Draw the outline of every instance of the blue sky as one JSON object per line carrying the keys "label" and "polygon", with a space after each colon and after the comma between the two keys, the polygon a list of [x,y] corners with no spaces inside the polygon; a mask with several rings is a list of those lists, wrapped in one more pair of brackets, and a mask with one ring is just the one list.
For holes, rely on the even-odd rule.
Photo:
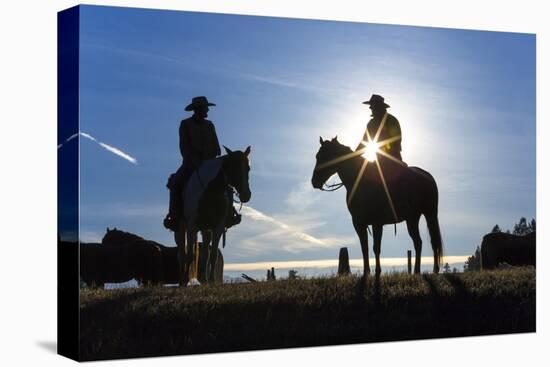
{"label": "blue sky", "polygon": [[[107,226],[131,231],[172,246],[174,237],[161,225],[168,204],[167,176],[181,164],[177,133],[180,120],[190,115],[183,110],[193,96],[205,95],[218,105],[209,112],[222,144],[237,150],[252,145],[251,200],[244,212],[243,224],[230,230],[224,256],[227,262],[243,262],[327,259],[337,257],[338,247],[348,246],[352,258],[360,257],[360,249],[345,205],[344,190],[326,194],[312,189],[310,182],[320,135],[327,138],[337,135],[343,143],[355,147],[362,136],[370,111],[361,103],[375,93],[383,95],[403,128],[403,160],[432,172],[438,183],[440,195],[440,220],[447,255],[470,255],[494,224],[510,229],[520,216],[535,217],[535,35],[245,16],[84,6],[81,13],[80,130],[97,140],[80,136],[81,170],[81,240],[100,240]],[[412,246],[404,224],[399,224],[396,237],[391,226],[386,227],[381,251],[384,257],[403,257]],[[423,255],[431,256],[428,235],[422,220]]]}

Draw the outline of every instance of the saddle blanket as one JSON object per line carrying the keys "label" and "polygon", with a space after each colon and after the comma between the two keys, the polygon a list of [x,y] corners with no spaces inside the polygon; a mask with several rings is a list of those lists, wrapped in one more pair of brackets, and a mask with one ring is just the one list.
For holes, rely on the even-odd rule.
{"label": "saddle blanket", "polygon": [[197,214],[199,202],[203,193],[206,189],[211,181],[217,176],[221,169],[222,165],[222,160],[218,158],[204,161],[196,172],[193,173],[188,182],[184,194],[184,216],[186,221],[193,221]]}

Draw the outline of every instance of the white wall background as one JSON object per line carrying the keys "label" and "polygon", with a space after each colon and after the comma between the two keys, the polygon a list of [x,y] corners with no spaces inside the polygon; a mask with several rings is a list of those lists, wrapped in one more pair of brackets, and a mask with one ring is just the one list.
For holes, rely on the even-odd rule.
{"label": "white wall background", "polygon": [[[68,365],[72,362],[55,354],[56,324],[56,12],[76,4],[71,0],[3,2],[1,14],[0,123],[0,290],[0,364],[4,366],[21,365]],[[548,360],[547,348],[549,339],[548,256],[548,193],[542,189],[549,186],[547,161],[550,150],[542,141],[550,138],[548,125],[549,119],[550,28],[544,1],[474,1],[470,0],[452,1],[403,0],[363,1],[234,0],[230,1],[200,0],[134,1],[88,1],[96,4],[324,19],[537,33],[538,116],[537,173],[539,245],[537,334],[467,338],[300,349],[276,351],[163,358],[106,362],[115,365],[149,365],[153,363],[164,366],[188,365],[245,366],[317,365],[322,366],[355,365],[429,365],[462,366],[469,365],[513,366],[524,365],[537,366]]]}

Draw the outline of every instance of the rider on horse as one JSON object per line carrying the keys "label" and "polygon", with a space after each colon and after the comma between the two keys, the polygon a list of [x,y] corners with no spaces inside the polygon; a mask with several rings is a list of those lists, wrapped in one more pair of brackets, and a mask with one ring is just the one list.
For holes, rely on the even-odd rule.
{"label": "rider on horse", "polygon": [[[179,129],[179,144],[180,150],[183,160],[182,164],[175,174],[170,175],[167,186],[170,190],[169,212],[164,220],[164,226],[169,229],[176,231],[183,212],[183,193],[187,182],[192,175],[201,165],[203,161],[213,159],[220,155],[221,151],[214,125],[211,121],[206,119],[210,106],[215,106],[215,104],[209,102],[205,96],[202,96],[192,98],[192,103],[185,108],[185,111],[194,111],[193,115],[186,119],[182,120]],[[233,216],[229,218],[228,227],[240,222],[240,216],[234,211]]]}
{"label": "rider on horse", "polygon": [[360,142],[356,150],[362,149],[364,146],[364,142],[369,142],[369,137],[374,140],[379,128],[380,131],[377,142],[382,142],[391,138],[391,141],[378,148],[402,162],[401,151],[401,130],[399,122],[395,117],[387,112],[387,110],[390,106],[384,102],[384,98],[379,95],[373,94],[369,100],[362,103],[364,104],[368,104],[372,112],[372,117],[368,123],[362,142]]}

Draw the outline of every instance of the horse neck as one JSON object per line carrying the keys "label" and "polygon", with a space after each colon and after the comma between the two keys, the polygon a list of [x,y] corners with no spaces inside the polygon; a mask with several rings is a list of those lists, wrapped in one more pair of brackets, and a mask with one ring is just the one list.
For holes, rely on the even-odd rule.
{"label": "horse neck", "polygon": [[219,157],[213,159],[218,160],[221,162],[220,168],[216,175],[210,182],[208,186],[212,189],[214,187],[218,188],[214,191],[220,190],[221,192],[222,187],[224,190],[227,183],[228,162],[227,155],[226,155]]}
{"label": "horse neck", "polygon": [[337,164],[336,172],[344,186],[346,187],[347,191],[351,191],[362,164],[363,161],[360,156],[358,156],[343,161]]}
{"label": "horse neck", "polygon": [[231,184],[229,181],[230,174],[231,170],[231,166],[230,161],[228,157],[228,155],[226,155],[218,158],[222,160],[222,162],[221,169],[218,175],[219,176],[223,175],[223,177],[219,177],[217,178],[222,178],[225,182],[225,184]]}

